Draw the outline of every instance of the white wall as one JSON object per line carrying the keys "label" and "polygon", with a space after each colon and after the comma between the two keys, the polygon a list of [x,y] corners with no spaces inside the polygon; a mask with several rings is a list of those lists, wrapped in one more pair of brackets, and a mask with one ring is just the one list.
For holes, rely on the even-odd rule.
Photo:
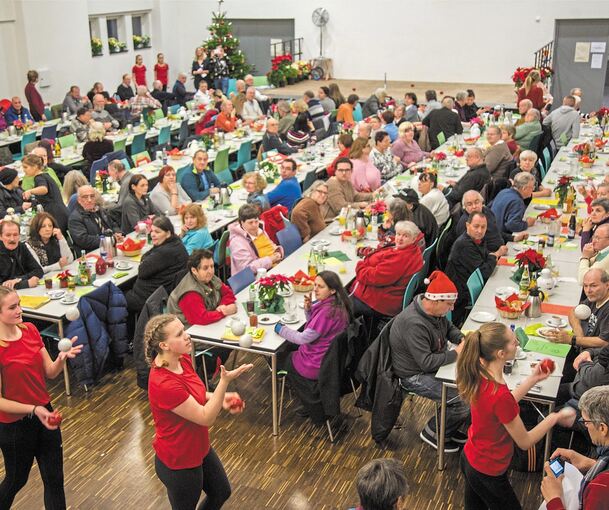
{"label": "white wall", "polygon": [[[296,37],[304,37],[305,58],[318,56],[318,30],[310,20],[314,7],[323,6],[330,12],[330,21],[325,30],[324,55],[333,58],[336,78],[371,79],[382,80],[385,71],[389,80],[435,81],[475,83],[509,83],[512,72],[518,65],[532,65],[534,51],[552,39],[555,18],[609,18],[609,0],[384,0],[373,2],[358,0],[325,0],[321,2],[306,2],[290,0],[227,0],[223,5],[230,18],[294,18]],[[170,81],[174,82],[177,71],[190,69],[194,48],[206,38],[212,11],[217,9],[217,2],[209,0],[0,0],[0,98],[23,93],[26,71],[31,68],[47,68],[51,86],[41,89],[44,100],[53,103],[60,102],[71,84],[78,84],[85,93],[95,81],[102,81],[108,90],[114,92],[123,72],[129,72],[134,61],[130,23],[126,24],[129,52],[110,56],[106,46],[103,57],[92,58],[90,53],[88,16],[140,11],[150,12],[152,49],[137,50],[144,55],[150,83],[157,52],[163,51],[170,66]]]}

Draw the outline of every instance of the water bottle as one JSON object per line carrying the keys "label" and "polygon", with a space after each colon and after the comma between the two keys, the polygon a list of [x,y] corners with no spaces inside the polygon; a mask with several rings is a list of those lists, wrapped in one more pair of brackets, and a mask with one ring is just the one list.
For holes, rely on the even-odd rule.
{"label": "water bottle", "polygon": [[100,235],[100,245],[99,243],[100,249],[100,257],[104,260],[106,260],[108,255],[105,244],[105,237],[102,235]]}
{"label": "water bottle", "polygon": [[168,156],[166,148],[163,148],[162,153],[162,160],[163,166],[167,165],[168,157]]}

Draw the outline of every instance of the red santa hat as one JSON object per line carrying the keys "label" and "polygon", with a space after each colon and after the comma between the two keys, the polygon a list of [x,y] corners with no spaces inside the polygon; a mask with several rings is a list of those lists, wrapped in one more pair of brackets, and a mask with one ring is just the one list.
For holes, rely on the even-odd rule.
{"label": "red santa hat", "polygon": [[423,282],[428,285],[427,289],[424,295],[427,299],[435,301],[446,300],[456,300],[458,296],[458,292],[454,283],[442,271],[436,270],[431,273]]}

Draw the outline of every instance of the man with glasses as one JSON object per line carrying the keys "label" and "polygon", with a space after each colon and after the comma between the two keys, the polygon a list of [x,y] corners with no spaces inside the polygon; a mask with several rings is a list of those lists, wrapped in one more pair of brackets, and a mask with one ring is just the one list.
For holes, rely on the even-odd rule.
{"label": "man with glasses", "polygon": [[582,285],[585,274],[592,268],[598,268],[606,271],[609,270],[609,224],[602,224],[597,227],[590,243],[585,244],[582,250],[578,272],[578,281]]}
{"label": "man with glasses", "polygon": [[118,242],[122,241],[122,234],[118,233],[119,227],[114,223],[111,220],[104,210],[98,207],[96,193],[93,187],[89,185],[79,187],[77,194],[77,203],[68,220],[68,229],[72,238],[77,254],[83,250],[89,252],[99,248],[100,240],[100,235],[104,235],[108,231],[115,232],[115,237]]}
{"label": "man with glasses", "polygon": [[[454,307],[458,294],[455,284],[442,271],[434,271],[425,281],[428,285],[425,293],[415,297],[411,304],[397,315],[391,325],[389,335],[393,372],[400,380],[400,384],[403,390],[438,402],[441,400],[442,382],[435,378],[435,374],[440,367],[455,362],[462,349],[463,334],[446,316]],[[446,427],[444,452],[449,453],[456,453],[467,440],[467,435],[459,430],[469,416],[469,408],[460,398],[456,389],[449,389],[446,413]],[[436,418],[432,417],[421,432],[420,438],[437,450],[437,441]],[[448,348],[449,341],[453,348]]]}
{"label": "man with glasses", "polygon": [[[580,423],[587,431],[593,444],[597,447],[597,458],[593,459],[569,449],[560,448],[553,452],[551,459],[559,457],[567,461],[585,475],[579,489],[579,508],[586,510],[600,510],[608,508],[609,494],[609,386],[599,386],[590,389],[583,394],[579,402],[579,410],[581,414]],[[559,510],[564,508],[562,477],[556,477],[551,470],[547,461],[544,468],[546,475],[541,482],[541,491],[549,510]]]}
{"label": "man with glasses", "polygon": [[356,192],[351,182],[351,178],[353,166],[349,158],[345,157],[340,159],[336,162],[335,169],[335,175],[327,180],[328,196],[327,201],[323,209],[324,217],[327,223],[331,221],[341,212],[342,208],[349,206],[353,208],[365,208],[373,197],[373,193]]}
{"label": "man with glasses", "polygon": [[294,203],[302,197],[300,185],[296,177],[297,165],[295,161],[288,158],[281,163],[280,170],[281,181],[273,190],[266,194],[267,199],[272,207],[276,205],[281,205],[287,208],[289,212],[293,209]]}

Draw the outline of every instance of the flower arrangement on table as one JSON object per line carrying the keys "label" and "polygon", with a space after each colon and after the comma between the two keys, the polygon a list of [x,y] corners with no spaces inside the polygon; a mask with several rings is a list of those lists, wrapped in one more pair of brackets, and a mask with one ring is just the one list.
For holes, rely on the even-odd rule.
{"label": "flower arrangement on table", "polygon": [[514,273],[511,278],[515,283],[520,283],[525,266],[528,266],[530,276],[531,280],[536,279],[536,275],[546,266],[546,258],[534,249],[528,249],[517,254],[515,258],[518,269]]}
{"label": "flower arrangement on table", "polygon": [[265,310],[270,313],[282,313],[284,299],[279,293],[290,291],[290,279],[283,275],[277,274],[273,274],[257,280],[258,297],[260,304],[260,308]]}
{"label": "flower arrangement on table", "polygon": [[344,122],[341,124],[339,124],[339,134],[346,134],[353,135],[354,124],[349,122]]}
{"label": "flower arrangement on table", "polygon": [[101,187],[101,190],[104,194],[108,192],[108,184],[109,174],[108,170],[103,169],[98,171],[97,176],[99,178],[99,182]]}
{"label": "flower arrangement on table", "polygon": [[585,155],[579,158],[579,162],[582,168],[591,168],[594,164],[596,160],[596,158],[592,157],[589,155]]}
{"label": "flower arrangement on table", "polygon": [[474,117],[468,122],[470,122],[470,126],[477,125],[478,125],[480,129],[483,129],[485,126],[485,122],[479,117]]}
{"label": "flower arrangement on table", "polygon": [[118,40],[118,39],[112,37],[108,39],[108,44],[110,52],[111,53],[118,53],[122,52],[127,51],[127,47],[126,43]]}
{"label": "flower arrangement on table", "polygon": [[558,219],[560,215],[556,209],[557,208],[551,208],[539,214],[538,213],[538,218],[542,223],[546,223],[547,224]]}
{"label": "flower arrangement on table", "polygon": [[96,37],[92,37],[90,41],[92,56],[101,56],[103,53],[103,45],[101,39]]}
{"label": "flower arrangement on table", "polygon": [[134,44],[134,48],[136,49],[143,48],[148,48],[151,46],[150,41],[150,36],[146,35],[140,35],[142,36],[134,35],[133,35],[132,39]]}
{"label": "flower arrangement on table", "polygon": [[600,118],[609,115],[609,108],[604,106],[600,108],[596,113],[597,118]]}
{"label": "flower arrangement on table", "polygon": [[535,70],[539,71],[541,78],[542,82],[546,82],[547,78],[553,75],[553,68],[546,66],[542,66],[538,68],[534,67],[517,67],[513,74],[511,78],[515,86],[518,88],[522,87],[526,79],[531,71]]}
{"label": "flower arrangement on table", "polygon": [[75,275],[71,274],[69,270],[65,270],[65,271],[58,273],[56,276],[60,283],[60,288],[67,288],[69,279]]}
{"label": "flower arrangement on table", "polygon": [[17,134],[19,135],[25,132],[27,132],[28,127],[28,123],[26,122],[27,123],[22,122],[19,118],[13,122],[13,125],[15,129]]}
{"label": "flower arrangement on table", "polygon": [[558,204],[561,208],[566,200],[569,192],[575,193],[575,191],[572,184],[573,178],[572,176],[561,176],[556,185],[553,191],[554,191],[555,195],[558,200]]}
{"label": "flower arrangement on table", "polygon": [[522,300],[521,300],[517,294],[513,294],[504,299],[495,296],[495,301],[496,307],[502,317],[508,319],[518,319],[522,314],[531,304]]}
{"label": "flower arrangement on table", "polygon": [[311,71],[311,65],[308,61],[302,60],[300,60],[293,63],[298,66],[298,71],[299,79],[303,80],[309,78]]}
{"label": "flower arrangement on table", "polygon": [[583,142],[573,146],[572,151],[572,152],[577,153],[580,157],[586,155],[588,155],[592,150],[592,149],[591,145],[587,142]]}
{"label": "flower arrangement on table", "polygon": [[277,178],[278,178],[279,174],[279,167],[274,163],[270,161],[266,160],[259,163],[259,171],[267,181],[267,183],[274,183]]}

